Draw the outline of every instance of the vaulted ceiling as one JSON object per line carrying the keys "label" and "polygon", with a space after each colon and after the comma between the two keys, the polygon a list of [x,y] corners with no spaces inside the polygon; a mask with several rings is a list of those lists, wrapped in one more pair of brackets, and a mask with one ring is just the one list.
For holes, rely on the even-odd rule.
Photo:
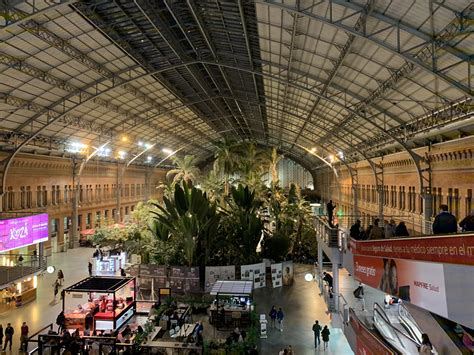
{"label": "vaulted ceiling", "polygon": [[440,134],[446,139],[473,132],[473,92],[474,4],[464,0],[423,1],[359,0],[261,0],[255,1],[233,0],[133,0],[30,1],[2,0],[0,16],[0,148],[11,154],[34,151],[38,153],[63,154],[69,144],[78,142],[96,147],[108,142],[111,150],[120,149],[140,163],[147,163],[145,156],[153,156],[153,164],[163,163],[169,153],[163,148],[197,156],[204,161],[216,151],[215,142],[225,137],[279,148],[281,153],[311,169],[320,166],[320,159],[336,153],[348,162],[415,147]]}

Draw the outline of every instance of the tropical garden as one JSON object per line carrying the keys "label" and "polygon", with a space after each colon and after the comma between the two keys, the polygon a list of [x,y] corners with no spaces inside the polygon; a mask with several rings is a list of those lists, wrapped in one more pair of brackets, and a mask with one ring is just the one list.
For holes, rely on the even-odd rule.
{"label": "tropical garden", "polygon": [[[257,262],[265,257],[278,262],[285,259],[314,256],[314,232],[312,227],[310,205],[302,196],[299,188],[295,185],[284,188],[279,185],[278,164],[281,158],[276,149],[263,149],[250,142],[238,142],[227,140],[216,143],[217,149],[212,167],[202,172],[197,166],[195,156],[173,157],[175,168],[167,172],[167,180],[157,187],[163,191],[163,201],[150,201],[138,204],[132,213],[131,222],[124,227],[106,227],[97,229],[93,243],[123,250],[130,254],[140,254],[143,262],[169,265],[205,266],[210,265],[239,265]],[[268,181],[265,185],[264,176]]]}

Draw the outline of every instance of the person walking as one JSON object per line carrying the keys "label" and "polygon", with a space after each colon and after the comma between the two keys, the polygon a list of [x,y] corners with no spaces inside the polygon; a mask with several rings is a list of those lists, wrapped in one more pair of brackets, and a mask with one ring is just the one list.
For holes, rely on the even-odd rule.
{"label": "person walking", "polygon": [[313,325],[312,330],[314,334],[315,340],[315,347],[316,349],[321,342],[320,335],[322,329],[320,325],[318,320],[317,319]]}
{"label": "person walking", "polygon": [[275,328],[276,324],[277,311],[274,305],[273,305],[270,312],[269,311],[270,321],[271,319],[270,326],[273,328]]}
{"label": "person walking", "polygon": [[59,281],[56,279],[52,286],[53,286],[54,294],[54,301],[56,301],[58,292],[59,292]]}
{"label": "person walking", "polygon": [[88,264],[88,268],[89,276],[92,276],[92,266],[93,266],[91,262],[89,260]]}
{"label": "person walking", "polygon": [[23,322],[22,327],[21,325],[20,342],[20,351],[27,352],[28,344],[28,338],[29,328],[26,322]]}
{"label": "person walking", "polygon": [[448,206],[443,203],[440,207],[440,212],[435,218],[432,228],[434,234],[442,234],[457,233],[457,221],[455,216],[448,212]]}
{"label": "person walking", "polygon": [[282,333],[283,331],[283,324],[284,314],[281,307],[280,307],[277,313],[277,320],[279,325],[279,329]]}
{"label": "person walking", "polygon": [[328,325],[325,325],[321,333],[322,339],[324,343],[324,350],[327,349],[328,345],[330,332],[327,326]]}
{"label": "person walking", "polygon": [[57,274],[57,278],[59,283],[59,286],[63,286],[64,278],[64,274],[62,270],[60,269],[59,269]]}
{"label": "person walking", "polygon": [[2,324],[0,324],[0,349],[2,348],[3,344],[4,331],[3,328]]}
{"label": "person walking", "polygon": [[9,349],[11,352],[12,345],[12,341],[14,333],[14,329],[11,325],[11,323],[8,323],[6,328],[5,329],[5,341],[3,349],[5,351],[7,347],[7,346],[9,342]]}

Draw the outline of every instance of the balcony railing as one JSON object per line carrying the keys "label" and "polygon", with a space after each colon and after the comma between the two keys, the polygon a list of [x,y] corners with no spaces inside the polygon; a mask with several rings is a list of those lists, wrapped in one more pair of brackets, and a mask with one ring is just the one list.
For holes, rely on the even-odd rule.
{"label": "balcony railing", "polygon": [[10,255],[0,254],[0,287],[4,287],[17,280],[37,273],[45,270],[47,266],[47,258],[31,255]]}

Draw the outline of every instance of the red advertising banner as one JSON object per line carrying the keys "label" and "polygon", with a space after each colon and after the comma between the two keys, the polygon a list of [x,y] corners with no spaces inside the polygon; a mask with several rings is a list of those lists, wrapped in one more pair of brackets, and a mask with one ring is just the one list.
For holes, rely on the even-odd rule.
{"label": "red advertising banner", "polygon": [[362,255],[376,257],[405,259],[443,263],[466,265],[470,265],[474,266],[474,235],[446,236],[426,237],[365,241],[358,241],[351,239],[350,244],[353,255]]}
{"label": "red advertising banner", "polygon": [[356,353],[358,355],[394,355],[395,353],[381,341],[360,322],[355,313],[351,311],[350,319],[350,323],[356,335],[356,344],[357,348]]}
{"label": "red advertising banner", "polygon": [[[394,296],[445,317],[448,317],[448,310],[444,272],[444,265],[440,263],[431,263],[408,260],[371,257],[354,255],[354,278],[359,281],[372,287],[379,289],[387,294]],[[380,299],[380,304],[384,301]]]}

